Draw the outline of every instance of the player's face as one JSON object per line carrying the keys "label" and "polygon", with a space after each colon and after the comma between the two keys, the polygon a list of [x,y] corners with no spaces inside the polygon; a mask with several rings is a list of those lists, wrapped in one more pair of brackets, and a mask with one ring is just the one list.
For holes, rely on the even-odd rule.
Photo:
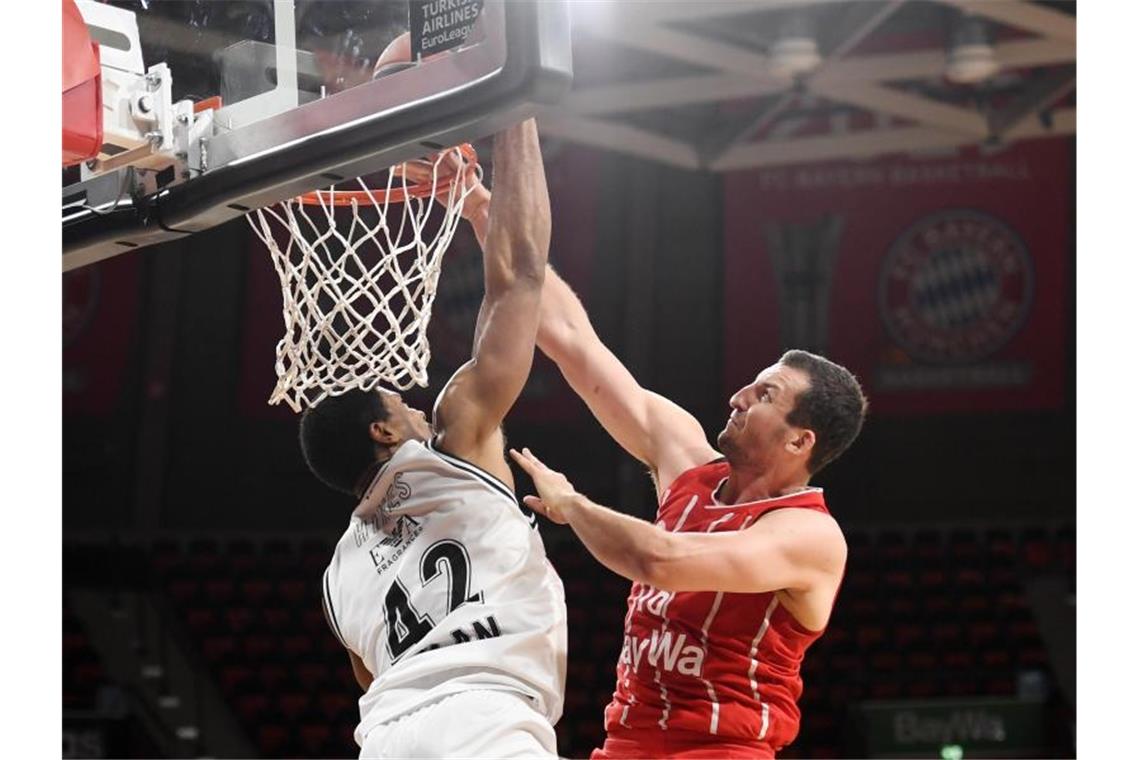
{"label": "player's face", "polygon": [[426,440],[431,438],[432,432],[431,426],[423,412],[407,405],[399,394],[382,388],[379,393],[388,415],[388,423],[399,432],[403,440],[415,439],[420,440]]}
{"label": "player's face", "polygon": [[740,389],[729,400],[731,412],[724,428],[718,436],[718,447],[731,458],[742,456],[750,460],[766,461],[777,451],[783,449],[786,441],[795,437],[795,432],[787,421],[787,415],[794,409],[798,396],[810,387],[810,381],[806,372],[776,363],[762,371],[753,382]]}

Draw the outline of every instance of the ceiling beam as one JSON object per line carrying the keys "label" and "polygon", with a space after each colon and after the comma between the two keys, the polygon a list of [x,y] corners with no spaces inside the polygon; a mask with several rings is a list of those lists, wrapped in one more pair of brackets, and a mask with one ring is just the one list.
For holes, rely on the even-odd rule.
{"label": "ceiling beam", "polygon": [[712,163],[719,156],[734,145],[744,142],[778,116],[797,97],[794,92],[788,91],[777,98],[762,102],[745,113],[706,134],[697,146],[698,152],[705,163]]}
{"label": "ceiling beam", "polygon": [[[945,51],[939,49],[904,53],[871,54],[843,59],[842,65],[831,67],[813,77],[813,82],[840,83],[882,81],[898,81],[941,77],[944,73],[946,65]],[[994,45],[996,59],[1006,68],[1013,68],[1071,63],[1076,59],[1075,45],[1049,40],[1023,40]]]}
{"label": "ceiling beam", "polygon": [[[804,79],[809,80],[819,73],[837,65],[846,54],[854,49],[900,7],[904,0],[891,0],[883,3],[866,2],[848,6],[843,18],[829,33],[829,38],[824,41],[822,46],[830,51],[819,67]],[[697,148],[710,164],[718,156],[734,145],[743,143],[773,123],[796,98],[796,93],[790,90],[773,103],[765,103],[753,112],[752,118],[734,125],[731,131],[724,131],[712,136]]]}
{"label": "ceiling beam", "polygon": [[687,169],[702,168],[696,149],[686,143],[639,128],[602,119],[587,118],[555,112],[547,112],[540,115],[538,119],[540,133],[544,136],[561,138],[579,143],[613,150]]}
{"label": "ceiling beam", "polygon": [[[867,131],[838,136],[834,135],[752,143],[733,147],[713,163],[710,168],[717,171],[730,171],[769,166],[828,161],[871,158],[876,156],[907,152],[972,145],[980,141],[958,132],[927,127],[907,127]],[[1076,134],[1076,109],[1063,109],[1054,114],[1052,126],[1048,127],[1035,120],[1029,120],[1016,130],[1007,134],[1007,138],[1028,139]]]}
{"label": "ceiling beam", "polygon": [[1031,82],[1022,93],[1000,111],[989,116],[989,125],[992,133],[999,136],[1015,128],[1027,119],[1031,119],[1076,88],[1076,73],[1071,67],[1066,69],[1050,72],[1036,82]]}
{"label": "ceiling beam", "polygon": [[1074,16],[1041,5],[1019,0],[942,0],[967,13],[982,17],[1044,36],[1052,39],[1076,44],[1076,20]]}
{"label": "ceiling beam", "polygon": [[898,129],[875,130],[837,136],[832,135],[750,143],[733,147],[713,163],[710,168],[719,171],[729,171],[749,168],[842,159],[869,158],[877,155],[917,150],[950,144],[962,139],[962,135],[953,131],[933,129],[928,127],[909,127]]}
{"label": "ceiling beam", "polygon": [[834,101],[852,104],[868,110],[883,112],[899,117],[916,121],[937,128],[953,130],[980,138],[988,136],[989,129],[984,117],[978,112],[942,103],[935,100],[903,92],[884,86],[869,84],[854,86],[849,84],[839,85],[829,82],[820,83],[813,79],[808,84],[810,91]]}
{"label": "ceiling beam", "polygon": [[902,4],[903,0],[890,0],[882,3],[865,2],[855,3],[848,7],[841,22],[834,27],[830,27],[821,33],[820,47],[831,51],[824,63],[833,62],[845,56],[854,49],[872,32],[891,16]]}
{"label": "ceiling beam", "polygon": [[[773,10],[780,10],[799,7],[812,7],[837,3],[844,0],[692,0],[684,2],[677,0],[662,2],[645,2],[641,0],[614,2],[616,16],[639,24],[648,22],[659,23],[681,22]],[[572,6],[580,4],[586,7],[598,4],[598,0],[572,0]],[[603,2],[613,2],[613,0],[599,0]]]}
{"label": "ceiling beam", "polygon": [[632,31],[625,25],[594,25],[589,27],[591,32],[612,42],[711,69],[717,69],[765,80],[770,79],[768,60],[765,55],[696,35],[650,24],[645,24]]}
{"label": "ceiling beam", "polygon": [[1040,119],[1026,119],[1003,135],[1004,140],[1026,139],[1034,137],[1071,135],[1076,134],[1077,120],[1077,113],[1075,108],[1053,109],[1047,124]]}
{"label": "ceiling beam", "polygon": [[[640,110],[677,105],[764,96],[788,89],[788,82],[758,73],[746,75],[722,73],[614,84],[573,90],[564,101],[564,108],[576,113],[593,114]],[[811,80],[822,85],[929,78],[941,76],[945,68],[945,55],[941,50],[912,53],[869,55],[843,59],[840,64],[824,66]],[[996,45],[997,58],[1007,67],[1024,67],[1075,62],[1075,49],[1072,45],[1044,40],[1029,40]]]}

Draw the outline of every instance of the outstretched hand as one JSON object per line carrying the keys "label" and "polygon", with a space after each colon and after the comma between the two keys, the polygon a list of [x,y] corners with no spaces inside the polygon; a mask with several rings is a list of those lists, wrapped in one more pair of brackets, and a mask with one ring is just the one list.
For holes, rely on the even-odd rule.
{"label": "outstretched hand", "polygon": [[527,495],[523,500],[527,506],[559,524],[566,524],[569,520],[567,510],[572,504],[573,497],[578,494],[573,486],[562,473],[552,470],[539,460],[528,448],[524,448],[522,453],[510,448],[510,454],[517,464],[531,477],[538,492],[539,496]]}

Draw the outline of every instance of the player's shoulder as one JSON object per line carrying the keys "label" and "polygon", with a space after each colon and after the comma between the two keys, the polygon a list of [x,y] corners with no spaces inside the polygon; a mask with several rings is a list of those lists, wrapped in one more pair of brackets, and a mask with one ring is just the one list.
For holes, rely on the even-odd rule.
{"label": "player's shoulder", "polygon": [[847,560],[847,543],[840,524],[830,513],[813,509],[797,508],[783,508],[766,512],[747,530],[759,532],[779,533],[793,550],[798,549],[822,560],[824,564],[831,565],[837,562],[842,566]]}

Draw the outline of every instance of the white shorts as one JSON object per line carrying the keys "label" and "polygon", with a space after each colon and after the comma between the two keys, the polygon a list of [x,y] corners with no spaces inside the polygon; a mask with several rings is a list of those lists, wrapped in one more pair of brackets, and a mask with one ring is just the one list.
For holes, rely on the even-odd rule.
{"label": "white shorts", "polygon": [[390,722],[379,724],[366,733],[359,758],[556,758],[556,735],[548,720],[534,708],[526,697],[509,691],[475,690],[447,696]]}

